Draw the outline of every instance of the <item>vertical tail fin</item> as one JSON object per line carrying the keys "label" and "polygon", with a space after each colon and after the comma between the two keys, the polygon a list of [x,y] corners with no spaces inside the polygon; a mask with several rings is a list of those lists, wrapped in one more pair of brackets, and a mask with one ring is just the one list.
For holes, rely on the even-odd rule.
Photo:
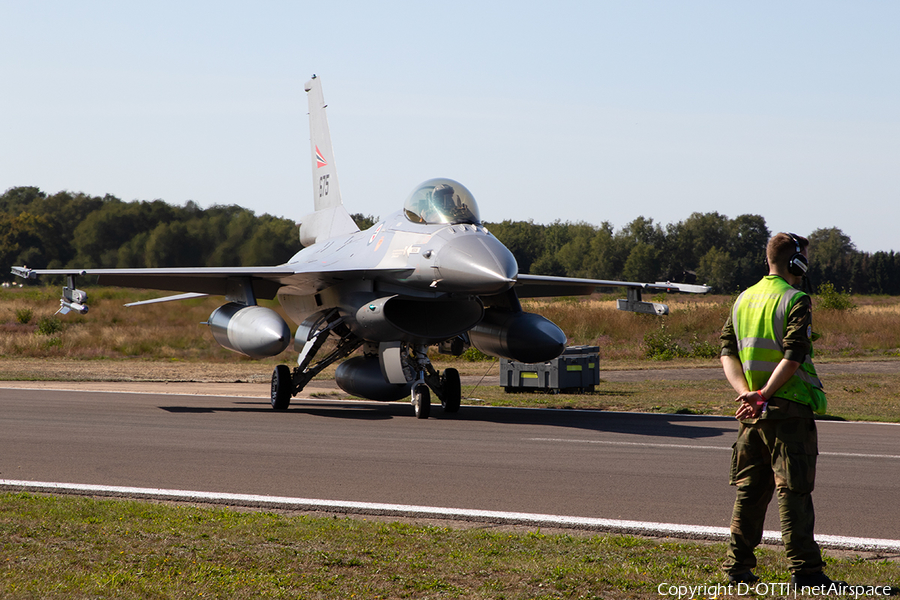
{"label": "vertical tail fin", "polygon": [[310,127],[311,159],[313,181],[314,213],[303,218],[300,231],[301,243],[305,246],[340,235],[360,231],[342,203],[330,134],[325,109],[321,80],[315,76],[305,84],[305,90],[308,94]]}
{"label": "vertical tail fin", "polygon": [[330,134],[325,109],[321,80],[314,75],[312,79],[306,83],[305,89],[308,93],[312,168],[315,205],[316,211],[338,205],[342,203]]}

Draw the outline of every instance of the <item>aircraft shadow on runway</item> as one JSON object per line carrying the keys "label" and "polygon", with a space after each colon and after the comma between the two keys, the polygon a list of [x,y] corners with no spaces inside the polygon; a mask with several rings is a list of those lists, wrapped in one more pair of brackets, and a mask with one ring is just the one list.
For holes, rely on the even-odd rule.
{"label": "aircraft shadow on runway", "polygon": [[[438,406],[433,409],[431,418],[420,423],[425,428],[432,422],[476,422],[570,428],[584,430],[693,440],[732,436],[738,427],[732,417],[642,413],[633,413],[554,409],[526,409],[518,408],[465,406],[456,414],[445,414]],[[276,418],[312,416],[327,418],[375,421],[391,420],[397,418],[416,419],[408,403],[374,403],[308,402],[294,400],[287,411],[273,411],[268,401],[238,400],[231,406],[207,407],[173,406],[159,406],[163,410],[172,413],[190,414],[219,413],[264,413]]]}

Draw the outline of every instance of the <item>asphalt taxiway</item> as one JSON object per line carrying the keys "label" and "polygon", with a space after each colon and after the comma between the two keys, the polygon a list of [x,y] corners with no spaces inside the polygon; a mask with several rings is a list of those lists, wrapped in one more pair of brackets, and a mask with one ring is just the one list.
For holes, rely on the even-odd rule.
{"label": "asphalt taxiway", "polygon": [[[266,397],[136,393],[116,391],[28,389],[5,387],[0,390],[0,479],[7,481],[39,481],[229,493],[551,515],[727,528],[735,490],[728,485],[728,467],[737,424],[732,418],[588,411],[519,409],[466,406],[456,415],[417,420],[408,404],[294,399],[288,412],[273,412]],[[892,507],[900,493],[900,425],[819,421],[820,455],[816,492],[817,534],[900,541],[900,524]],[[778,530],[776,505],[771,504],[766,529]]]}

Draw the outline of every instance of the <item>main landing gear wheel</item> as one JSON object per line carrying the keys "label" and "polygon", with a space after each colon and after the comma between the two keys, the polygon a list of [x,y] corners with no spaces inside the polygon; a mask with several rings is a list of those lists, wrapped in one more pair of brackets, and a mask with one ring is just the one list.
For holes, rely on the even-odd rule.
{"label": "main landing gear wheel", "polygon": [[420,383],[415,385],[412,392],[412,403],[414,407],[416,418],[421,419],[427,419],[430,414],[431,402],[430,395],[430,391],[426,384]]}
{"label": "main landing gear wheel", "polygon": [[454,368],[449,368],[444,370],[441,376],[442,400],[442,404],[443,410],[447,413],[458,413],[461,403],[461,385],[460,376],[458,370]]}
{"label": "main landing gear wheel", "polygon": [[287,365],[277,365],[273,373],[271,383],[271,404],[274,410],[287,410],[291,400],[292,376],[290,369]]}

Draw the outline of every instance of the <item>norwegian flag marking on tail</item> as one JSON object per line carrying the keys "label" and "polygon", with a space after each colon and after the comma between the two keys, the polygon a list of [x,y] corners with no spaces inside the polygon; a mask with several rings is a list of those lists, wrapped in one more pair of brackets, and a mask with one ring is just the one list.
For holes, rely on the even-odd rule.
{"label": "norwegian flag marking on tail", "polygon": [[317,146],[316,145],[315,150],[317,169],[327,165],[327,161],[325,160]]}

